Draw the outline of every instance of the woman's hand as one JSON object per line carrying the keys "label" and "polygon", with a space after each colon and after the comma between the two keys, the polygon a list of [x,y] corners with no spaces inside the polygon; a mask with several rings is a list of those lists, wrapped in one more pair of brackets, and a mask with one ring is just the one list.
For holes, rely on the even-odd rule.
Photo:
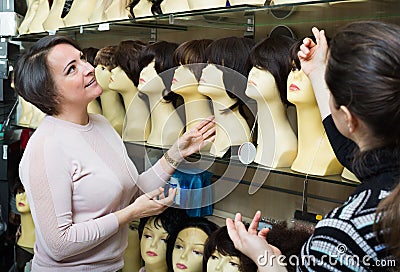
{"label": "woman's hand", "polygon": [[302,45],[300,47],[300,51],[298,52],[298,56],[301,63],[301,67],[305,74],[310,77],[314,72],[322,72],[324,75],[327,58],[328,52],[328,46],[324,30],[319,30],[315,27],[313,27],[312,30],[314,37],[315,35],[316,43],[310,38],[305,38]]}
{"label": "woman's hand", "polygon": [[168,154],[172,159],[178,162],[182,161],[186,157],[194,153],[198,152],[206,145],[211,142],[215,141],[215,127],[214,116],[210,116],[204,120],[194,127],[187,131],[175,142],[173,146],[169,149]]}
{"label": "woman's hand", "polygon": [[[261,218],[261,212],[257,211],[247,231],[242,221],[242,217],[240,213],[236,214],[235,221],[229,218],[226,219],[226,223],[229,235],[234,244],[235,248],[237,249],[247,256],[256,263],[259,269],[258,271],[285,271],[286,269],[278,265],[277,261],[277,256],[282,255],[279,249],[269,244],[266,239],[269,229],[267,228],[263,228],[258,232],[257,230],[259,222]],[[276,258],[272,258],[273,254]],[[266,260],[263,258],[269,258]]]}
{"label": "woman's hand", "polygon": [[311,81],[320,112],[321,118],[323,120],[331,113],[329,104],[329,100],[330,94],[329,89],[325,81],[325,72],[327,63],[328,55],[328,46],[324,30],[319,30],[315,27],[313,27],[312,30],[316,40],[316,44],[309,38],[305,38],[302,45],[300,47],[300,51],[298,52],[298,56],[301,63],[301,68]]}
{"label": "woman's hand", "polygon": [[144,194],[139,197],[131,204],[127,207],[119,211],[115,212],[118,219],[120,225],[127,224],[135,219],[157,215],[161,213],[170,206],[174,203],[174,198],[176,194],[176,189],[169,189],[167,198],[164,195],[164,189],[160,187],[160,188],[150,192]]}

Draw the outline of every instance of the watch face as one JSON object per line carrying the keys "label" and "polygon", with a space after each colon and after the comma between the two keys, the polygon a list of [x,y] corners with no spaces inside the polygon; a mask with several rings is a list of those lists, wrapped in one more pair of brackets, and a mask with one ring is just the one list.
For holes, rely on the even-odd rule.
{"label": "watch face", "polygon": [[239,159],[242,163],[247,165],[248,164],[252,163],[254,161],[256,154],[256,148],[253,143],[249,142],[245,142],[239,147],[238,154]]}

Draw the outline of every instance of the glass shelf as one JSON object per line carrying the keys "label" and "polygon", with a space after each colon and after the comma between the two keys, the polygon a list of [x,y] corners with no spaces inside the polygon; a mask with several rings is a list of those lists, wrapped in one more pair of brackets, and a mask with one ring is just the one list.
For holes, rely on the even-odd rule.
{"label": "glass shelf", "polygon": [[[213,156],[209,154],[204,154],[202,151],[202,154],[195,154],[191,155],[188,159],[190,161],[197,161],[208,162],[205,164],[210,166],[215,164],[228,165],[228,164],[233,167],[245,168],[254,171],[260,171],[256,174],[263,176],[263,172],[266,177],[268,173],[273,173],[281,175],[285,175],[299,178],[304,179],[326,182],[336,184],[353,187],[357,187],[360,183],[344,179],[339,175],[321,176],[309,175],[291,170],[290,168],[273,168],[261,165],[254,162],[248,165],[242,164],[239,159],[235,156],[228,158],[218,158]],[[145,143],[141,142],[124,142],[129,151],[130,147],[134,150],[143,149],[139,154],[143,155],[149,150],[156,150],[165,152],[167,149],[155,146],[146,145]],[[134,152],[128,152],[129,155]],[[264,180],[260,182],[264,184]]]}
{"label": "glass shelf", "polygon": [[[397,1],[393,0],[380,1],[374,0],[359,1],[306,1],[275,5],[260,6],[246,5],[200,10],[188,11],[136,18],[60,28],[57,33],[63,35],[91,34],[96,35],[105,33],[104,26],[109,25],[105,28],[121,37],[130,36],[149,37],[152,28],[176,31],[185,31],[189,28],[208,28],[238,30],[245,30],[249,27],[266,28],[284,24],[289,26],[300,27],[309,31],[308,25],[318,25],[322,27],[329,26],[333,30],[347,22],[359,20],[383,20],[395,23],[400,23],[400,7]],[[33,41],[50,34],[46,32],[37,33],[14,36],[12,40],[27,41]],[[246,20],[250,16],[255,16],[253,21]]]}

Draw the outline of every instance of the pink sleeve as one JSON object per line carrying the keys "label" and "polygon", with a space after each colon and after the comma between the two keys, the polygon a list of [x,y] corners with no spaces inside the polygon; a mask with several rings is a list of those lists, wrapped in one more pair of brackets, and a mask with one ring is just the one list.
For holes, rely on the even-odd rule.
{"label": "pink sleeve", "polygon": [[44,250],[53,259],[59,261],[88,251],[103,242],[118,231],[119,227],[117,217],[112,213],[107,214],[98,218],[79,223],[73,223],[72,190],[73,190],[71,174],[66,158],[58,144],[51,140],[42,142],[36,141],[35,148],[31,149],[25,165],[20,167],[23,172],[21,177],[29,181],[28,183],[32,213],[36,217],[35,224],[39,237],[45,246]]}
{"label": "pink sleeve", "polygon": [[164,187],[166,183],[170,178],[170,175],[163,169],[161,164],[158,160],[157,163],[147,170],[139,175],[137,179],[137,184],[139,188],[142,192],[149,192],[154,190],[160,187]]}

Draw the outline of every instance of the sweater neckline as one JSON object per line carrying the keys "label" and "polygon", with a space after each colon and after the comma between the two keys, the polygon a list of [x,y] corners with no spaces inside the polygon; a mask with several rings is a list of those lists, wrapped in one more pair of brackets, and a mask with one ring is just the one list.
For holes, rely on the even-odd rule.
{"label": "sweater neckline", "polygon": [[45,118],[49,121],[58,125],[60,125],[64,127],[79,131],[87,131],[91,130],[93,126],[93,122],[91,114],[89,114],[89,120],[87,124],[85,125],[81,125],[68,121],[64,120],[51,116],[47,115]]}

